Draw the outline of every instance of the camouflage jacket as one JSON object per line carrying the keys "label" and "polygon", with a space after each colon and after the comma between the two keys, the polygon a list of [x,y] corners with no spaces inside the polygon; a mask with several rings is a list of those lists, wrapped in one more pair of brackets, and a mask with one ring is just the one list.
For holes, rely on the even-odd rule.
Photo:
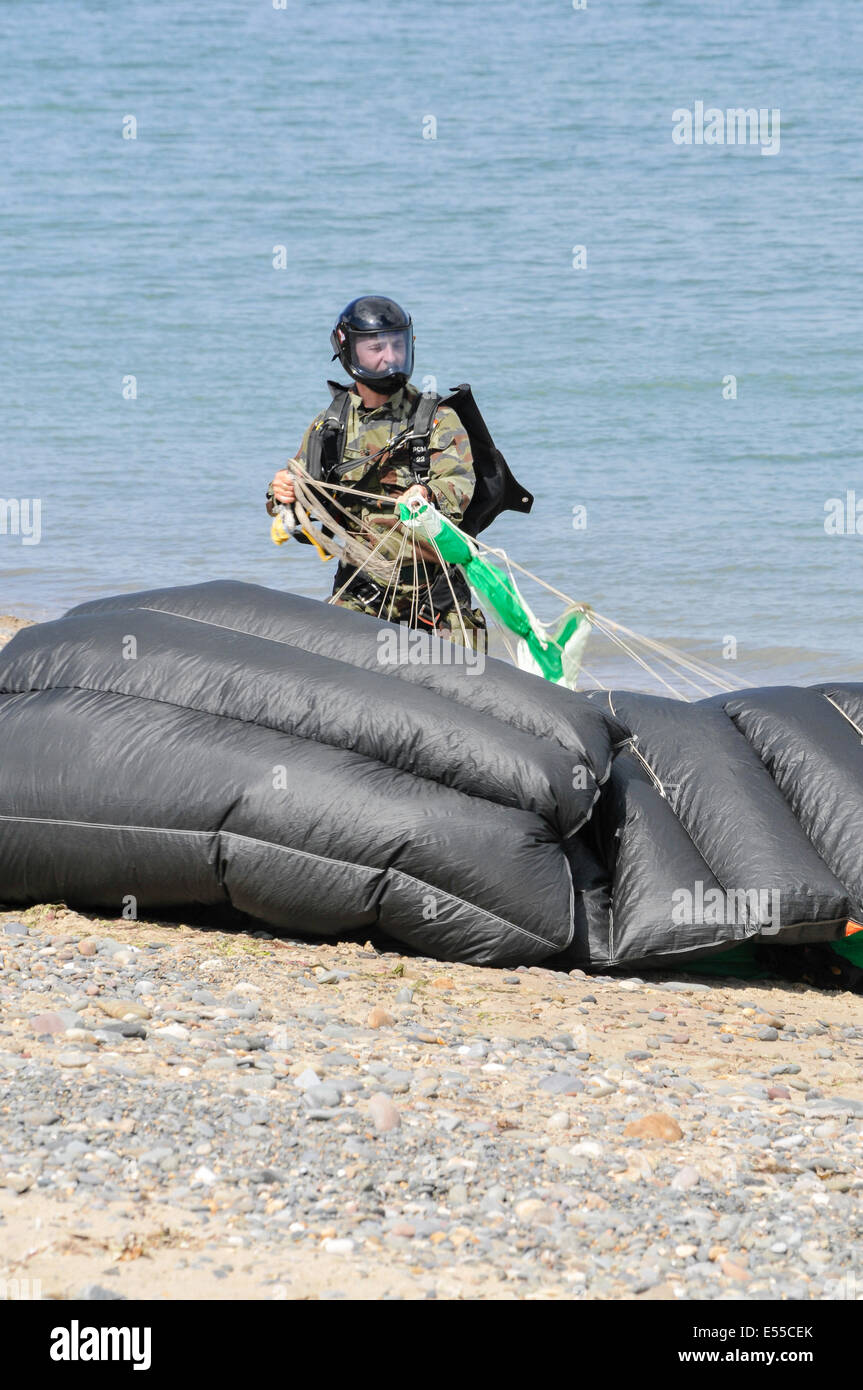
{"label": "camouflage jacket", "polygon": [[[393,453],[387,447],[406,430],[421,392],[409,383],[380,406],[368,408],[363,405],[357,392],[351,390],[342,468],[339,473],[339,482],[363,492],[392,497],[408,489],[415,481],[405,445]],[[447,406],[441,406],[435,414],[429,442],[430,466],[428,486],[435,504],[452,522],[459,523],[473,494],[475,483],[469,439],[455,412]],[[393,506],[344,493],[338,499],[360,523],[393,517]],[[295,458],[302,463],[306,462],[310,437],[325,417],[322,411],[307,429]],[[379,552],[395,559],[401,538],[400,533]]]}

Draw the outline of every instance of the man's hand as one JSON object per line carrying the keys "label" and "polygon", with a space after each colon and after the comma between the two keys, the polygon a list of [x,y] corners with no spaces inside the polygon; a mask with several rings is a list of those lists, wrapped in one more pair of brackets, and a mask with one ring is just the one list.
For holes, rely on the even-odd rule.
{"label": "man's hand", "polygon": [[394,499],[397,502],[409,502],[412,498],[417,496],[421,497],[423,501],[428,502],[431,500],[429,491],[425,485],[416,483]]}
{"label": "man's hand", "polygon": [[271,484],[274,497],[277,503],[285,505],[293,505],[296,500],[296,495],[293,477],[287,469],[281,469],[275,476]]}

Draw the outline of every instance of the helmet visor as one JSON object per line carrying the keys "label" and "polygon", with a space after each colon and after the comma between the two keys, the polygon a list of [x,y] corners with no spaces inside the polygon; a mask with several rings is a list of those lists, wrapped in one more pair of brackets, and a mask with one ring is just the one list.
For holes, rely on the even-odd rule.
{"label": "helmet visor", "polygon": [[411,326],[402,328],[371,331],[348,330],[348,345],[351,365],[355,374],[361,381],[382,382],[395,378],[409,379],[413,368],[413,336]]}

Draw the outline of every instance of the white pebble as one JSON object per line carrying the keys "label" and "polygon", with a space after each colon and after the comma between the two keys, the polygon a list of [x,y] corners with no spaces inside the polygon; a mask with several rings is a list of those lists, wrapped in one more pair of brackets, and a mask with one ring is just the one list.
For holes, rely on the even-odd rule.
{"label": "white pebble", "polygon": [[585,1140],[579,1142],[570,1149],[570,1153],[574,1156],[578,1156],[598,1158],[602,1155],[603,1150],[602,1145],[595,1141],[591,1140]]}
{"label": "white pebble", "polygon": [[337,1255],[348,1255],[352,1253],[355,1247],[355,1243],[352,1239],[346,1238],[328,1238],[323,1241],[323,1249],[329,1253]]}

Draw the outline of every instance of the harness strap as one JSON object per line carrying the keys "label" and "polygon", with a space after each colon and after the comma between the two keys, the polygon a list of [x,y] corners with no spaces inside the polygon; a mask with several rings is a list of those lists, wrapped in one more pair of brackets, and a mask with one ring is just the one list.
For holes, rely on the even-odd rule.
{"label": "harness strap", "polygon": [[444,566],[440,574],[434,579],[424,601],[419,607],[417,615],[418,623],[433,630],[439,626],[441,620],[455,608],[470,608],[470,588],[457,565]]}
{"label": "harness strap", "polygon": [[344,452],[347,421],[350,405],[350,388],[335,382],[327,381],[333,398],[310,436],[307,448],[306,468],[311,477],[318,481],[324,481],[340,463]]}
{"label": "harness strap", "polygon": [[411,434],[409,445],[410,467],[417,483],[427,485],[430,474],[430,453],[429,448],[431,431],[435,412],[442,398],[438,393],[428,392],[420,396],[410,424]]}

